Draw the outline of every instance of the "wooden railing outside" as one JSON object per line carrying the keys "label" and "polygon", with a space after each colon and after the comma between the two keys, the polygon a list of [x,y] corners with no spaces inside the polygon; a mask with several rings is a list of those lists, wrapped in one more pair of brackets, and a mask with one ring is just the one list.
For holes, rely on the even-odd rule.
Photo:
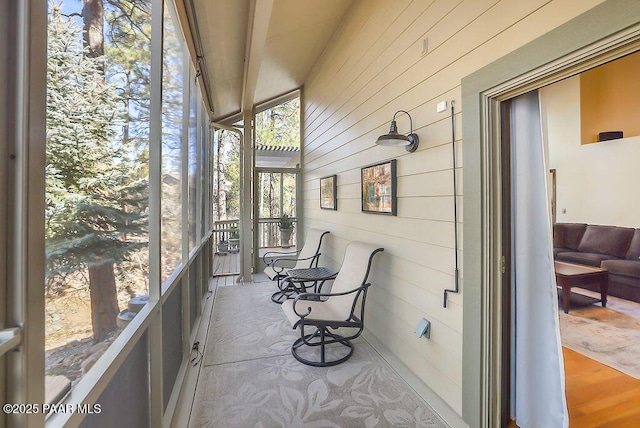
{"label": "wooden railing outside", "polygon": [[296,240],[297,218],[290,218],[294,227],[290,238],[288,244],[281,242],[282,235],[279,226],[279,218],[266,218],[264,219],[259,219],[258,224],[258,244],[259,248],[271,248],[283,246],[284,247],[295,246]]}
{"label": "wooden railing outside", "polygon": [[[296,240],[297,218],[290,218],[294,226],[288,244],[281,242],[281,232],[279,226],[279,218],[269,218],[265,219],[259,219],[258,224],[258,248],[271,248],[283,246],[295,246]],[[233,219],[231,220],[223,220],[214,222],[213,235],[215,243],[229,240],[232,232],[239,226],[239,219]]]}
{"label": "wooden railing outside", "polygon": [[214,242],[218,243],[222,241],[227,241],[230,239],[232,232],[238,228],[239,224],[239,219],[233,219],[231,220],[222,220],[214,222],[213,232]]}

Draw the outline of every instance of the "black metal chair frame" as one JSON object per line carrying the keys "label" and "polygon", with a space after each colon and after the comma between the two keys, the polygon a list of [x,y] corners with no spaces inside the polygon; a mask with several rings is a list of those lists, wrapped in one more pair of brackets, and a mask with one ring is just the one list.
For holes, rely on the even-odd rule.
{"label": "black metal chair frame", "polygon": [[[293,305],[293,310],[300,319],[292,328],[300,327],[301,337],[294,342],[291,349],[292,355],[299,361],[305,364],[318,367],[325,367],[339,364],[349,359],[354,351],[352,341],[361,335],[364,329],[364,319],[367,291],[371,284],[366,282],[371,269],[373,257],[379,252],[384,251],[382,247],[372,252],[369,258],[366,273],[360,286],[352,290],[340,293],[303,293],[296,296]],[[296,305],[304,305],[304,300],[315,301],[325,301],[331,297],[351,295],[355,294],[351,307],[350,316],[344,321],[336,320],[308,319],[312,312],[312,308],[308,306],[306,312],[299,311]],[[326,352],[326,346],[337,343],[350,349],[344,357],[327,361]],[[300,355],[298,351],[302,346],[320,347],[320,361],[309,360]],[[329,330],[337,330],[344,327],[357,329],[355,333],[345,336]],[[311,333],[305,334],[305,329],[308,326],[316,329]],[[359,302],[361,302],[359,314],[355,314]]]}
{"label": "black metal chair frame", "polygon": [[[271,300],[275,303],[281,304],[285,300],[292,298],[300,292],[296,287],[296,282],[291,280],[288,274],[281,275],[278,272],[277,279],[277,286],[279,290],[271,296]],[[283,261],[298,261],[311,260],[309,268],[313,268],[317,266],[321,253],[319,252],[312,257],[301,259],[276,259]],[[291,268],[283,268],[288,270]],[[283,273],[283,269],[279,271]]]}
{"label": "black metal chair frame", "polygon": [[[301,261],[309,260],[309,268],[317,267],[319,259],[321,254],[320,250],[324,236],[330,233],[329,231],[325,231],[319,236],[318,246],[314,255],[306,258],[297,258],[281,257],[273,258],[273,255],[293,255],[300,254],[303,250],[303,249],[293,252],[281,252],[273,251],[265,253],[262,258],[265,264],[273,269],[276,274],[276,280],[279,291],[272,295],[272,301],[281,304],[283,300],[278,298],[277,296],[283,296],[287,298],[292,298],[294,294],[297,294],[295,287],[283,280],[287,278],[287,270],[292,268],[282,265],[284,262],[292,262],[296,264]],[[272,259],[267,262],[267,258]]]}
{"label": "black metal chair frame", "polygon": [[[325,283],[334,279],[338,273],[337,272],[333,272],[326,268],[318,268],[316,260],[316,266],[312,266],[308,269],[290,269],[287,276],[282,280],[281,294],[285,295],[289,298],[293,298],[298,295],[308,292],[309,289],[313,290],[312,293],[321,293],[322,288]],[[303,275],[297,275],[302,271],[308,271]],[[277,301],[273,297],[280,293],[275,293],[271,300]],[[317,271],[310,274],[308,270]],[[283,299],[282,301],[278,300],[278,303],[282,303]]]}
{"label": "black metal chair frame", "polygon": [[292,262],[296,263],[300,261],[310,260],[309,267],[316,267],[318,262],[319,257],[322,253],[318,252],[314,255],[310,257],[302,259],[298,258],[292,258],[280,257],[272,259],[271,263],[267,262],[265,258],[266,258],[268,254],[298,254],[303,250],[299,250],[294,253],[276,252],[268,252],[263,255],[263,260],[267,265],[272,267],[276,271],[278,284],[282,278],[286,278],[287,275],[285,271],[292,268],[285,266],[279,266],[277,262]]}

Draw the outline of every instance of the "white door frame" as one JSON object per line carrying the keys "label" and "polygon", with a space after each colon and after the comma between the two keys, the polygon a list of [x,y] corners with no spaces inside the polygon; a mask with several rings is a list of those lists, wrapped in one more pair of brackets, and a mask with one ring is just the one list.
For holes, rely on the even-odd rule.
{"label": "white door frame", "polygon": [[[6,44],[0,51],[6,54],[0,63],[0,80],[5,87],[0,90],[0,145],[0,167],[5,187],[0,191],[2,198],[0,219],[2,223],[0,241],[6,255],[5,265],[0,267],[2,296],[7,306],[0,311],[3,329],[15,328],[16,337],[5,344],[6,373],[1,374],[4,403],[31,403],[41,405],[44,400],[44,188],[46,122],[46,55],[47,7],[46,0],[26,0],[19,2],[2,2],[0,9],[1,43]],[[25,413],[6,415],[6,426],[40,426],[45,423],[42,411],[29,414]],[[12,336],[10,332],[4,330],[5,336]]]}

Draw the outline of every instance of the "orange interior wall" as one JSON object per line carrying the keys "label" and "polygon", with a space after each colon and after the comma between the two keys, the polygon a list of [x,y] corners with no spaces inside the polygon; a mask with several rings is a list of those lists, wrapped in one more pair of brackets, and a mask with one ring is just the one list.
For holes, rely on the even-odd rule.
{"label": "orange interior wall", "polygon": [[581,144],[597,142],[598,133],[610,131],[623,131],[625,137],[640,136],[640,77],[640,52],[622,58],[581,74],[580,79]]}

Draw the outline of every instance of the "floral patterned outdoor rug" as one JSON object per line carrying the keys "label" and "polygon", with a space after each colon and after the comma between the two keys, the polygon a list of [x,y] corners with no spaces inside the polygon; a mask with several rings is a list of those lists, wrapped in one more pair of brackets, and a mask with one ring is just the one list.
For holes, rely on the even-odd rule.
{"label": "floral patterned outdoor rug", "polygon": [[190,422],[190,427],[442,427],[446,426],[434,412],[363,339],[357,340],[353,357],[345,363],[333,367],[319,368],[304,365],[295,360],[290,352],[290,345],[297,336],[297,331],[292,330],[279,306],[271,302],[270,297],[276,286],[261,284],[221,288],[217,293],[203,367],[199,379]]}
{"label": "floral patterned outdoor rug", "polygon": [[289,355],[291,343],[297,338],[297,334],[291,327],[278,304],[271,302],[270,295],[278,289],[272,283],[267,283],[256,285],[241,285],[219,288],[215,296],[214,307],[204,361],[205,366],[280,355]]}

